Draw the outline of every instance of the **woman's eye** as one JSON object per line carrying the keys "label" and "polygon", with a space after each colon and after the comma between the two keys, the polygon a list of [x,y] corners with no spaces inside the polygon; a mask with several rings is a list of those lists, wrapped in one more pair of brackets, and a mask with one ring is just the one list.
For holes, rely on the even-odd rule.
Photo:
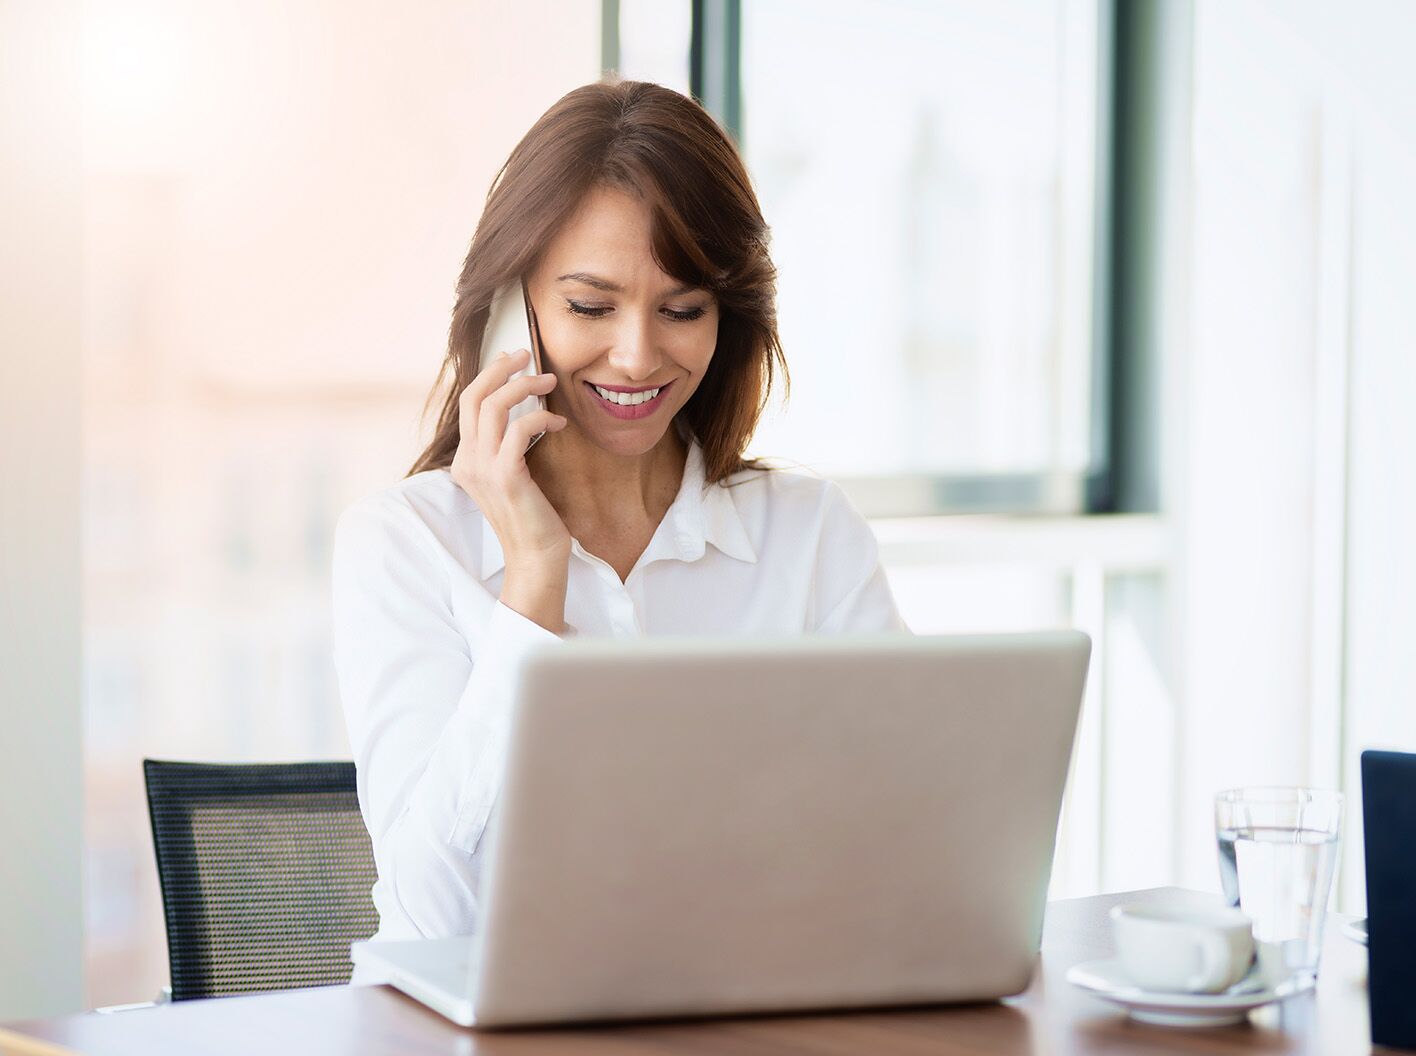
{"label": "woman's eye", "polygon": [[[591,318],[601,318],[613,310],[612,306],[599,306],[566,299],[567,310],[576,315]],[[669,319],[677,321],[692,321],[702,317],[705,313],[706,309],[699,307],[681,310],[666,307],[662,309],[663,314]]]}
{"label": "woman's eye", "polygon": [[680,311],[668,308],[663,309],[667,315],[673,319],[683,321],[689,321],[697,319],[701,317],[705,314],[705,309],[700,307]]}
{"label": "woman's eye", "polygon": [[568,309],[571,313],[592,318],[597,318],[602,316],[610,311],[610,307],[599,307],[580,303],[569,299],[567,302]]}

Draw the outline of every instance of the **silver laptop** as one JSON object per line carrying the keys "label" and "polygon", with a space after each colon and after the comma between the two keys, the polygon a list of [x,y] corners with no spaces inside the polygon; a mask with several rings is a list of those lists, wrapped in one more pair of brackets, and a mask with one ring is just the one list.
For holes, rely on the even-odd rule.
{"label": "silver laptop", "polygon": [[524,661],[504,784],[489,840],[475,937],[354,944],[353,959],[461,1025],[491,1026],[981,1000],[1017,993],[1028,985],[1036,960],[1060,808],[1090,651],[1085,633],[1066,631],[949,637],[870,635],[761,640],[673,639],[572,641],[533,653]]}

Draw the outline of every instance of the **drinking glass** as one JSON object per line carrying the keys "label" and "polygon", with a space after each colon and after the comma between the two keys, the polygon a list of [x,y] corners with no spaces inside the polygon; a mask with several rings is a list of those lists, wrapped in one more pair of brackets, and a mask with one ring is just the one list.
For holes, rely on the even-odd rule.
{"label": "drinking glass", "polygon": [[1315,982],[1322,948],[1323,928],[1338,856],[1344,796],[1340,792],[1300,788],[1258,787],[1227,790],[1216,795],[1215,820],[1221,878],[1226,898],[1253,919],[1254,940],[1278,947],[1286,973]]}

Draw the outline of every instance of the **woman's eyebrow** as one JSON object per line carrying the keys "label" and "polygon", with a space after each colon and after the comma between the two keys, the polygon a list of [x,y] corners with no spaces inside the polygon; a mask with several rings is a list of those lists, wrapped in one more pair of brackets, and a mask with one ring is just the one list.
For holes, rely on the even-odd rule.
{"label": "woman's eyebrow", "polygon": [[[557,282],[577,282],[599,290],[610,292],[623,292],[622,286],[607,279],[583,272],[575,272],[557,277]],[[686,293],[694,292],[700,288],[690,284],[685,284],[668,291],[664,296],[671,297]]]}

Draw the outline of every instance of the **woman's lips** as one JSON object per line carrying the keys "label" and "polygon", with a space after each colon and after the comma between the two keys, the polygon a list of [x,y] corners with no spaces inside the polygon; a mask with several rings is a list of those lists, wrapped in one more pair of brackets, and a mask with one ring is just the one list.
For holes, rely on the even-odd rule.
{"label": "woman's lips", "polygon": [[655,412],[664,400],[666,394],[673,382],[667,383],[659,387],[659,392],[653,399],[634,405],[623,405],[606,400],[598,394],[593,384],[588,381],[584,383],[594,401],[607,413],[620,420],[630,420],[644,418]]}

